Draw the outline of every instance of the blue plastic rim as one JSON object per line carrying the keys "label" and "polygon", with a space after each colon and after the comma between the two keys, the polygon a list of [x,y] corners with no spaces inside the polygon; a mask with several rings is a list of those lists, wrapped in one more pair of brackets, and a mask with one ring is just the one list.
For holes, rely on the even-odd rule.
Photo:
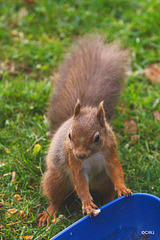
{"label": "blue plastic rim", "polygon": [[160,240],[160,198],[149,194],[141,193],[137,193],[130,197],[123,197],[116,199],[100,208],[101,212],[98,216],[94,217],[84,217],[61,232],[50,240],[141,240],[145,239],[150,240]]}

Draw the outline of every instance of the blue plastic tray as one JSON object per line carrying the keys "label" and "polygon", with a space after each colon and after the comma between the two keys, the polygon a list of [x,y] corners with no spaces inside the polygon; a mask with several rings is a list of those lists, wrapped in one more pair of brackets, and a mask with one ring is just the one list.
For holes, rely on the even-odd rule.
{"label": "blue plastic tray", "polygon": [[138,193],[132,195],[134,196],[128,198],[122,197],[111,202],[101,207],[101,213],[95,217],[84,217],[52,238],[51,240],[141,240],[139,239],[148,240],[160,240],[160,198],[154,196],[149,194]]}

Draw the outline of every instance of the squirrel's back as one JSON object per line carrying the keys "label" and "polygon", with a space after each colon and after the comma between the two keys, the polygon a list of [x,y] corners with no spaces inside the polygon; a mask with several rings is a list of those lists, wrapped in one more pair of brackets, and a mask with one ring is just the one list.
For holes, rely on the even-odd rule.
{"label": "squirrel's back", "polygon": [[109,44],[105,44],[102,36],[86,35],[79,39],[69,54],[65,56],[64,62],[60,65],[58,73],[55,81],[53,94],[51,98],[48,113],[48,117],[51,123],[51,132],[55,131],[61,124],[73,115],[74,107],[78,98],[83,106],[88,106],[97,107],[102,100],[104,100],[104,107],[107,120],[110,120],[117,104],[125,76],[125,69],[128,58],[128,50],[120,50],[119,46],[115,43]]}

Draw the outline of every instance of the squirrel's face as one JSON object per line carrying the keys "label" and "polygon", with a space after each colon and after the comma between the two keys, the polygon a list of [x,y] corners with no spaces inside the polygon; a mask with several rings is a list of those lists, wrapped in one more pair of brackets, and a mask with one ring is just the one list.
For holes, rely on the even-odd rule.
{"label": "squirrel's face", "polygon": [[106,130],[105,125],[105,118],[103,106],[103,103],[100,104],[98,108],[85,107],[81,109],[80,102],[78,101],[76,105],[74,110],[74,114],[73,123],[71,129],[69,129],[68,136],[69,141],[74,155],[77,159],[84,160],[93,154],[100,151],[104,143],[104,135]]}

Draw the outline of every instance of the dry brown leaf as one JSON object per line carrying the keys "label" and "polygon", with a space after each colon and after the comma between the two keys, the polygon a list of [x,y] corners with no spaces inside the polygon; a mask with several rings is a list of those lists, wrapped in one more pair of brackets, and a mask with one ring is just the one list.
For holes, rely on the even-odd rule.
{"label": "dry brown leaf", "polygon": [[8,155],[10,152],[10,151],[7,147],[5,150]]}
{"label": "dry brown leaf", "polygon": [[138,130],[136,122],[132,119],[131,118],[125,121],[125,131],[130,134],[130,133],[134,133],[137,132],[137,128]]}
{"label": "dry brown leaf", "polygon": [[152,65],[148,68],[144,69],[145,77],[147,77],[151,82],[156,83],[160,82],[160,68],[156,65]]}
{"label": "dry brown leaf", "polygon": [[12,172],[12,178],[11,182],[15,182],[16,174],[16,172]]}
{"label": "dry brown leaf", "polygon": [[23,210],[21,210],[20,209],[19,214],[22,218],[25,218],[25,215]]}
{"label": "dry brown leaf", "polygon": [[7,226],[11,226],[19,224],[21,221],[16,221],[18,222],[12,222],[8,224],[7,225]]}
{"label": "dry brown leaf", "polygon": [[14,197],[14,199],[18,201],[22,201],[22,199],[20,195],[19,194],[15,194]]}
{"label": "dry brown leaf", "polygon": [[27,240],[31,240],[33,237],[33,235],[29,235],[31,236],[23,236],[23,239]]}
{"label": "dry brown leaf", "polygon": [[5,177],[9,175],[11,175],[11,173],[6,173],[2,175]]}
{"label": "dry brown leaf", "polygon": [[11,33],[13,36],[17,36],[18,35],[18,31],[15,29],[14,28],[11,32]]}
{"label": "dry brown leaf", "polygon": [[134,135],[132,136],[131,137],[131,144],[133,145],[138,142],[139,136],[140,135]]}
{"label": "dry brown leaf", "polygon": [[56,218],[52,220],[52,223],[60,222],[62,220],[60,218]]}
{"label": "dry brown leaf", "polygon": [[21,23],[24,17],[26,17],[28,15],[28,11],[27,8],[24,7],[20,9],[18,15],[18,21]]}
{"label": "dry brown leaf", "polygon": [[48,138],[52,136],[51,132],[49,130],[48,132],[47,130],[46,135]]}
{"label": "dry brown leaf", "polygon": [[160,113],[157,111],[156,111],[152,113],[154,118],[159,121],[160,119]]}
{"label": "dry brown leaf", "polygon": [[7,216],[10,217],[12,215],[10,214],[15,214],[18,210],[14,208],[10,209],[8,209],[7,212]]}
{"label": "dry brown leaf", "polygon": [[0,63],[0,74],[2,74],[6,71],[13,75],[17,75],[18,73],[16,69],[15,68],[15,64],[9,60],[7,59],[5,59],[5,61]]}

